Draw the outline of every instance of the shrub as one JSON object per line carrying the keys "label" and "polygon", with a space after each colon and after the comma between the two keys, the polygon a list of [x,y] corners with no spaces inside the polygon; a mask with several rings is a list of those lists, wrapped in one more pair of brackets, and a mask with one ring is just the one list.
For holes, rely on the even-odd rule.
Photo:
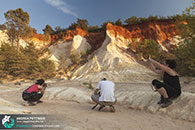
{"label": "shrub", "polygon": [[39,60],[39,56],[33,44],[31,43],[26,47],[25,48],[21,48],[21,52],[19,54],[17,51],[16,47],[7,43],[3,43],[1,47],[0,48],[0,71],[2,79],[4,77],[11,76],[15,78],[40,78],[38,77],[46,78],[50,78],[54,76],[55,72],[55,68],[54,63],[46,58]]}
{"label": "shrub", "polygon": [[138,53],[142,53],[141,54],[144,58],[148,58],[150,54],[154,59],[158,59],[157,58],[159,55],[160,50],[160,46],[156,43],[157,42],[152,39],[145,39],[143,42],[138,44],[136,48],[136,52]]}

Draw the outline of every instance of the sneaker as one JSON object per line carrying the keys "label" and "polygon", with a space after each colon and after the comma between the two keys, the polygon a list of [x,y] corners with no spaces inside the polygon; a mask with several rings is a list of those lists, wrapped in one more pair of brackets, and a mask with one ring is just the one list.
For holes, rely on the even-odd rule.
{"label": "sneaker", "polygon": [[113,105],[110,105],[110,108],[111,112],[115,112],[116,111]]}
{"label": "sneaker", "polygon": [[172,101],[168,99],[164,99],[164,101],[162,105],[160,106],[163,108],[165,108],[172,104]]}
{"label": "sneaker", "polygon": [[30,106],[34,106],[37,105],[33,102],[28,102],[28,105]]}
{"label": "sneaker", "polygon": [[162,96],[161,95],[160,99],[161,100],[156,103],[159,104],[159,105],[163,103],[164,101],[164,97]]}
{"label": "sneaker", "polygon": [[43,103],[43,101],[39,100],[38,99],[37,104],[39,103]]}
{"label": "sneaker", "polygon": [[101,105],[98,110],[99,111],[105,107],[105,105]]}

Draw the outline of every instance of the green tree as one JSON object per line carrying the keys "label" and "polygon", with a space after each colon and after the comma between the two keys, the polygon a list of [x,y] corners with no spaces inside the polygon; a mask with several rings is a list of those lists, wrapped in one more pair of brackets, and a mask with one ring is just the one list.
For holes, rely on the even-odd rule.
{"label": "green tree", "polygon": [[77,29],[75,28],[79,25],[76,23],[72,23],[69,27],[68,29],[72,30]]}
{"label": "green tree", "polygon": [[30,37],[32,37],[33,28],[30,27],[29,22],[29,15],[28,13],[23,11],[23,9],[19,8],[15,10],[9,10],[8,12],[4,13],[4,15],[6,19],[5,25],[8,30],[7,33],[9,37],[11,42],[16,41],[17,45],[17,52],[21,51],[20,50],[19,38]]}
{"label": "green tree", "polygon": [[0,60],[1,68],[5,75],[19,76],[25,73],[26,68],[27,70],[26,60],[25,56],[23,54],[19,53],[17,53],[17,51],[15,47],[16,46],[13,46],[7,43],[3,43],[1,47],[0,48],[0,55],[1,53]]}
{"label": "green tree", "polygon": [[183,21],[184,19],[185,18],[181,15],[178,14],[171,16],[168,16],[168,19],[171,19],[177,21]]}
{"label": "green tree", "polygon": [[115,23],[115,25],[121,26],[122,24],[122,23],[121,19],[118,19]]}
{"label": "green tree", "polygon": [[144,23],[148,21],[148,19],[144,17],[141,17],[138,19],[139,23]]}
{"label": "green tree", "polygon": [[154,21],[158,20],[158,16],[154,16],[150,15],[147,19],[149,20],[147,21]]}
{"label": "green tree", "polygon": [[38,71],[40,66],[39,63],[39,56],[35,47],[33,43],[30,43],[25,47],[23,52],[27,59],[28,68],[25,73],[27,73],[25,74],[30,76],[31,75],[37,76],[36,75]]}
{"label": "green tree", "polygon": [[160,53],[160,47],[158,43],[157,45],[157,42],[152,39],[145,39],[141,44],[140,42],[136,48],[136,52],[140,54],[145,58],[148,58],[150,54],[154,59],[157,59]]}
{"label": "green tree", "polygon": [[49,34],[53,33],[53,30],[51,26],[47,24],[45,28],[43,30],[44,34],[46,34],[51,35]]}
{"label": "green tree", "polygon": [[43,30],[42,31],[44,32],[45,36],[45,40],[48,40],[50,36],[51,33],[52,35],[54,31],[53,30],[51,26],[47,24]]}
{"label": "green tree", "polygon": [[79,19],[78,17],[77,21],[77,25],[81,28],[85,30],[88,30],[88,20],[83,19]]}
{"label": "green tree", "polygon": [[50,60],[46,57],[44,59],[43,57],[40,61],[40,66],[39,70],[41,77],[48,78],[53,78],[55,75],[55,66],[54,62]]}
{"label": "green tree", "polygon": [[1,73],[0,77],[4,77],[11,76],[14,78],[27,78],[31,79],[38,78],[50,78],[54,76],[55,76],[55,67],[54,63],[47,58],[44,58],[40,59],[36,49],[33,43],[29,43],[29,45],[24,48],[21,47],[21,52],[19,53],[17,53],[17,51],[16,47],[12,45],[7,43],[3,43],[0,48],[0,73]]}
{"label": "green tree", "polygon": [[67,73],[68,69],[67,57],[66,59],[65,56],[61,55],[63,56],[60,56],[59,62],[60,60],[59,66],[59,70],[63,72],[63,74]]}
{"label": "green tree", "polygon": [[100,26],[89,26],[88,28],[88,32],[96,32],[101,30],[102,29],[98,27]]}
{"label": "green tree", "polygon": [[135,16],[133,16],[129,18],[124,21],[126,23],[129,25],[131,24],[135,24],[138,23],[138,18]]}
{"label": "green tree", "polygon": [[70,58],[71,62],[74,64],[78,62],[81,56],[80,55],[80,54],[74,51],[72,51],[69,58]]}
{"label": "green tree", "polygon": [[47,57],[43,58],[40,59],[41,53],[37,53],[38,50],[35,47],[33,43],[29,43],[28,46],[25,47],[23,51],[23,55],[24,54],[26,58],[26,62],[28,67],[25,72],[26,77],[31,78],[40,78],[38,77],[47,78],[51,78],[55,76],[55,66],[54,62],[48,59]]}
{"label": "green tree", "polygon": [[188,24],[183,24],[179,25],[179,28],[182,35],[182,38],[185,40],[179,44],[181,45],[174,51],[174,52],[177,58],[178,66],[178,71],[180,71],[180,73],[184,75],[195,76],[195,41],[195,17],[194,13],[195,9],[195,3],[193,0],[193,6],[190,7],[185,10],[182,15],[187,23]]}
{"label": "green tree", "polygon": [[55,32],[56,34],[64,31],[65,30],[60,27],[61,26],[56,26],[55,28]]}
{"label": "green tree", "polygon": [[6,26],[3,24],[0,25],[0,30],[6,30]]}

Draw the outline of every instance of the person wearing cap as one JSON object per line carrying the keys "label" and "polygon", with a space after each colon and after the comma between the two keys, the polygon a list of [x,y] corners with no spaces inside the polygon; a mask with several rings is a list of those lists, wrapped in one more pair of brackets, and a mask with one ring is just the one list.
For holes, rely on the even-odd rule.
{"label": "person wearing cap", "polygon": [[45,88],[46,90],[47,85],[43,79],[38,79],[35,84],[32,85],[25,90],[24,91],[22,95],[23,100],[26,101],[27,101],[28,105],[36,105],[38,103],[42,103],[42,101],[40,100],[44,94],[45,92]]}
{"label": "person wearing cap", "polygon": [[109,105],[112,112],[116,111],[114,110],[116,109],[112,106],[116,103],[115,95],[114,94],[115,88],[115,84],[111,81],[110,81],[105,78],[103,78],[98,84],[94,91],[94,93],[91,97],[91,99],[97,104],[91,109],[94,109],[99,103],[100,107],[99,110],[100,110],[106,106],[107,105]]}

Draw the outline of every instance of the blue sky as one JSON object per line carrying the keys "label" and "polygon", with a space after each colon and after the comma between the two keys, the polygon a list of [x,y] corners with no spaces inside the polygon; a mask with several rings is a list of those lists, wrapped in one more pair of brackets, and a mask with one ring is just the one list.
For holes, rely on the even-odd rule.
{"label": "blue sky", "polygon": [[4,13],[11,9],[16,10],[14,9],[21,8],[30,15],[30,25],[36,29],[38,33],[43,33],[42,30],[47,24],[51,25],[53,29],[57,26],[59,26],[62,28],[66,28],[72,24],[70,23],[76,22],[78,18],[83,19],[87,19],[90,25],[97,25],[101,26],[105,22],[109,20],[114,22],[119,18],[123,21],[128,18],[132,16],[143,17],[148,17],[149,15],[170,16],[177,14],[181,14],[186,8],[192,5],[192,0],[1,0],[0,9],[0,24],[3,24],[5,21]]}

